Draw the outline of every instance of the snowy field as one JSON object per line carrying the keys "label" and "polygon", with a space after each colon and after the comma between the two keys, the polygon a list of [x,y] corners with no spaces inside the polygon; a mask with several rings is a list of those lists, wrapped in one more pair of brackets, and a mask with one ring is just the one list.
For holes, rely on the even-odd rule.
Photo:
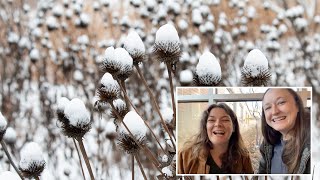
{"label": "snowy field", "polygon": [[[200,1],[188,0],[59,0],[35,0],[23,1],[5,0],[0,2],[0,136],[1,140],[0,161],[0,179],[19,179],[18,175],[8,159],[8,153],[19,172],[26,177],[48,180],[109,179],[167,179],[177,179],[175,169],[176,165],[175,120],[175,86],[307,86],[313,88],[312,125],[312,165],[320,161],[319,122],[320,84],[320,0],[279,1],[275,0],[204,0]],[[288,176],[273,176],[266,179],[292,179]],[[320,179],[320,170],[315,170],[314,179]],[[245,179],[245,176],[232,176],[232,179]],[[218,179],[215,175],[204,179]],[[299,179],[312,179],[310,175]],[[221,175],[219,179],[229,179]]]}

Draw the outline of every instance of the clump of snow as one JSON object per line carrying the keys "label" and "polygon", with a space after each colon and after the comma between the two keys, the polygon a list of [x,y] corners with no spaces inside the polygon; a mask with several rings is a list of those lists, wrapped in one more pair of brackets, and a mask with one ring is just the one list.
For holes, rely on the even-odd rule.
{"label": "clump of snow", "polygon": [[302,31],[308,26],[308,22],[307,21],[305,18],[297,18],[294,20],[294,24],[296,28],[298,31]]}
{"label": "clump of snow", "polygon": [[51,16],[49,16],[46,21],[46,24],[49,30],[53,30],[58,28],[58,23],[55,17]]}
{"label": "clump of snow", "polygon": [[110,121],[109,120],[106,124],[105,129],[104,129],[106,134],[109,135],[107,134],[112,134],[116,133],[116,127],[114,123]]}
{"label": "clump of snow", "polygon": [[132,30],[133,31],[130,31],[124,43],[124,47],[128,52],[128,53],[132,55],[135,54],[145,54],[145,47],[140,37],[136,31]]}
{"label": "clump of snow", "polygon": [[62,97],[58,99],[57,106],[57,110],[60,111],[64,112],[65,107],[67,106],[70,101],[69,99],[65,97]]}
{"label": "clump of snow", "polygon": [[123,68],[127,66],[132,66],[133,64],[133,60],[131,56],[129,54],[124,48],[116,48],[114,52],[115,61],[119,63],[121,68]]}
{"label": "clump of snow", "polygon": [[5,133],[3,138],[6,143],[10,144],[14,144],[16,141],[17,136],[16,132],[12,127],[8,127],[6,130],[6,133]]}
{"label": "clump of snow", "polygon": [[156,33],[156,38],[155,42],[158,43],[180,43],[180,42],[179,38],[178,33],[174,26],[170,24],[165,24],[158,29]]}
{"label": "clump of snow", "polygon": [[20,178],[17,174],[10,171],[4,171],[6,172],[2,172],[0,175],[0,179],[7,180],[20,180]]}
{"label": "clump of snow", "polygon": [[34,48],[35,49],[32,49],[29,55],[31,60],[36,61],[38,61],[40,58],[40,53],[38,49]]}
{"label": "clump of snow", "polygon": [[172,171],[171,171],[169,166],[165,167],[162,169],[162,171],[167,177],[173,177],[173,175]]}
{"label": "clump of snow", "polygon": [[215,56],[210,52],[206,51],[208,52],[203,53],[200,58],[198,63],[196,67],[196,73],[199,77],[208,75],[212,75],[216,77],[221,77],[221,68],[219,63]]}
{"label": "clump of snow", "polygon": [[74,70],[73,78],[77,81],[79,82],[84,80],[84,78],[83,74],[80,70],[76,70],[75,72]]}
{"label": "clump of snow", "polygon": [[[135,138],[139,139],[144,137],[146,136],[147,128],[142,119],[135,111],[129,111],[125,116],[123,120],[123,121],[131,132]],[[121,124],[120,129],[120,133],[123,133],[129,135],[129,133],[126,128],[125,128],[123,124]]]}
{"label": "clump of snow", "polygon": [[180,19],[178,22],[178,26],[180,30],[187,30],[188,26],[188,22],[184,19]]}
{"label": "clump of snow", "polygon": [[162,162],[168,162],[168,156],[167,155],[163,155],[162,158]]}
{"label": "clump of snow", "polygon": [[86,108],[84,102],[81,100],[77,98],[74,98],[66,105],[64,111],[65,115],[68,119],[71,122],[69,123],[75,127],[81,127],[89,124],[90,122],[90,114]]}
{"label": "clump of snow", "polygon": [[7,121],[5,117],[3,116],[1,112],[0,113],[0,132],[2,132],[6,129],[7,125]]}
{"label": "clump of snow", "polygon": [[25,144],[22,149],[20,153],[20,155],[21,159],[19,165],[22,170],[27,170],[32,166],[34,165],[39,166],[43,166],[44,162],[45,163],[41,148],[37,143],[33,142],[28,142],[30,143]]}
{"label": "clump of snow", "polygon": [[11,43],[18,43],[19,39],[18,33],[17,35],[15,32],[9,32],[8,37],[8,42]]}
{"label": "clump of snow", "polygon": [[261,68],[268,69],[268,61],[265,55],[258,49],[252,49],[248,54],[245,60],[244,65],[245,67],[250,68],[252,77],[256,77],[260,72],[259,69]]}
{"label": "clump of snow", "polygon": [[101,77],[100,83],[107,88],[111,88],[115,87],[119,89],[120,88],[119,85],[116,80],[115,81],[110,73],[105,73],[102,78]]}
{"label": "clump of snow", "polygon": [[179,77],[180,83],[182,83],[187,84],[192,82],[193,78],[193,74],[191,70],[187,69],[186,70],[182,70],[180,73],[180,79]]}
{"label": "clump of snow", "polygon": [[171,123],[171,122],[173,119],[173,112],[172,108],[166,107],[168,108],[161,109],[161,113],[164,120],[167,124]]}

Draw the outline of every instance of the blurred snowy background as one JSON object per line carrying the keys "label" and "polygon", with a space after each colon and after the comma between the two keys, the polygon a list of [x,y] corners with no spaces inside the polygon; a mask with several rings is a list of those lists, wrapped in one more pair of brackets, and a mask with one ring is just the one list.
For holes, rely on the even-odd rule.
{"label": "blurred snowy background", "polygon": [[[248,52],[254,48],[259,48],[267,57],[272,78],[269,86],[311,86],[313,90],[312,146],[314,162],[320,161],[319,123],[320,83],[320,2],[316,0],[298,0],[294,1],[284,0],[205,0],[201,1],[183,0],[87,0],[62,0],[58,1],[46,0],[2,0],[0,6],[0,110],[7,119],[9,128],[4,139],[7,143],[15,161],[18,162],[21,149],[26,142],[33,141],[39,143],[43,151],[47,164],[41,179],[82,179],[78,158],[72,140],[64,136],[57,126],[57,118],[55,114],[58,99],[63,96],[71,99],[77,97],[84,101],[91,114],[93,122],[92,129],[83,139],[97,179],[131,179],[130,156],[120,151],[114,138],[115,128],[109,115],[104,113],[101,120],[93,107],[95,91],[103,74],[98,68],[103,59],[105,49],[110,46],[122,47],[130,29],[135,29],[146,46],[146,59],[140,67],[162,110],[171,107],[170,90],[166,66],[153,58],[151,54],[155,39],[155,34],[159,27],[169,22],[173,24],[177,30],[180,38],[182,54],[175,70],[174,86],[191,85],[194,72],[200,56],[207,50],[213,53],[220,63],[222,72],[222,86],[241,86],[241,68]],[[129,96],[160,139],[161,143],[165,145],[165,135],[159,125],[159,117],[152,108],[149,98],[136,73],[133,74],[126,82]],[[9,166],[3,151],[0,151],[0,172],[13,169]],[[147,144],[159,158],[164,156],[151,139]],[[142,158],[145,169],[153,166],[146,159]],[[152,178],[158,173],[150,168],[148,175]],[[139,180],[143,177],[137,167],[135,175]]]}

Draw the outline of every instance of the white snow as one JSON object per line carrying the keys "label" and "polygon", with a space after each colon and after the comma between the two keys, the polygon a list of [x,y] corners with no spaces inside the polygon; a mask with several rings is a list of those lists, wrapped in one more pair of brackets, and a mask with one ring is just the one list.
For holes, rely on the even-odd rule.
{"label": "white snow", "polygon": [[178,22],[178,26],[180,30],[186,30],[188,27],[188,22],[184,19],[180,19]]}
{"label": "white snow", "polygon": [[133,60],[132,58],[127,51],[123,48],[116,48],[114,52],[115,61],[120,63],[121,68],[124,68],[126,66],[132,66],[133,64]]}
{"label": "white snow", "polygon": [[88,110],[87,110],[83,101],[77,98],[73,98],[65,107],[64,112],[66,116],[69,120],[71,125],[75,126],[76,127],[81,127],[90,123],[90,114]]}
{"label": "white snow", "polygon": [[174,26],[170,24],[165,24],[158,29],[156,33],[156,38],[155,42],[158,43],[176,43],[180,43],[180,42],[179,38],[178,33]]}
{"label": "white snow", "polygon": [[11,43],[18,43],[19,39],[18,33],[17,35],[15,32],[9,32],[8,38],[8,42]]}
{"label": "white snow", "polygon": [[163,155],[162,158],[162,162],[168,162],[168,156],[167,155]]}
{"label": "white snow", "polygon": [[128,52],[130,54],[140,53],[145,54],[145,47],[140,37],[136,31],[132,30],[131,30],[128,35],[124,43],[124,47]]}
{"label": "white snow", "polygon": [[0,130],[1,132],[5,130],[7,126],[7,121],[5,117],[3,116],[1,112],[0,113]]}
{"label": "white snow", "polygon": [[35,49],[32,49],[29,56],[30,56],[31,60],[35,60],[36,61],[40,59],[40,53],[38,49],[34,48]]}
{"label": "white snow", "polygon": [[115,60],[114,50],[115,50],[113,46],[108,47],[105,51],[104,56],[105,54],[105,61],[107,61],[114,62]]}
{"label": "white snow", "polygon": [[69,104],[70,100],[69,99],[65,97],[62,97],[58,99],[57,106],[57,110],[62,111],[63,112],[66,106]]}
{"label": "white snow", "polygon": [[169,124],[173,119],[173,112],[172,108],[167,107],[163,109],[161,109],[161,113],[163,118],[165,122]]}
{"label": "white snow", "polygon": [[245,60],[244,65],[245,66],[251,69],[252,71],[251,75],[254,77],[258,75],[259,74],[258,67],[261,67],[265,69],[268,69],[268,61],[265,55],[258,49],[252,49],[248,54]]}
{"label": "white snow", "polygon": [[104,129],[106,134],[111,134],[116,133],[116,128],[115,124],[111,121],[108,121],[106,124],[105,128]]}
{"label": "white snow", "polygon": [[186,70],[182,70],[180,73],[180,77],[179,79],[181,83],[191,83],[193,79],[193,74],[191,70],[187,69]]}
{"label": "white snow", "polygon": [[192,12],[192,22],[197,25],[198,25],[202,24],[203,20],[201,13],[199,9],[194,9]]}
{"label": "white snow", "polygon": [[49,16],[46,21],[46,25],[51,29],[55,29],[58,28],[58,23],[55,17],[51,16]]}
{"label": "white snow", "polygon": [[106,87],[107,88],[115,87],[120,88],[116,80],[115,81],[110,73],[105,73],[102,78],[101,77],[100,83]]}
{"label": "white snow", "polygon": [[12,127],[8,127],[5,134],[4,135],[3,140],[4,138],[5,142],[10,143],[14,143],[16,140],[17,136],[16,132]]}
{"label": "white snow", "polygon": [[297,18],[294,20],[294,24],[297,30],[300,31],[304,30],[308,25],[308,23],[306,19],[304,18]]}
{"label": "white snow", "polygon": [[0,179],[5,180],[20,180],[20,178],[17,174],[10,171],[5,171],[6,172],[2,172],[0,175]]}
{"label": "white snow", "polygon": [[125,102],[121,99],[117,99],[113,101],[113,105],[116,107],[126,107],[126,106]]}
{"label": "white snow", "polygon": [[[131,111],[127,113],[124,118],[123,121],[134,136],[138,139],[146,136],[147,128],[142,119],[135,111]],[[126,129],[123,124],[121,124],[120,129],[120,133],[129,134],[127,130]]]}
{"label": "white snow", "polygon": [[206,51],[206,52],[202,54],[196,67],[196,74],[199,76],[204,76],[210,74],[211,74],[217,77],[221,77],[221,68],[219,63],[215,56],[210,52]]}
{"label": "white snow", "polygon": [[39,165],[43,164],[44,160],[44,159],[41,148],[37,143],[33,142],[29,142],[24,145],[20,152],[20,157],[21,157],[19,165],[21,169],[26,170],[27,170],[29,166],[33,163],[35,163],[38,165]]}
{"label": "white snow", "polygon": [[173,177],[173,175],[172,171],[171,171],[169,166],[165,167],[162,169],[162,171],[163,173],[167,175],[167,177]]}

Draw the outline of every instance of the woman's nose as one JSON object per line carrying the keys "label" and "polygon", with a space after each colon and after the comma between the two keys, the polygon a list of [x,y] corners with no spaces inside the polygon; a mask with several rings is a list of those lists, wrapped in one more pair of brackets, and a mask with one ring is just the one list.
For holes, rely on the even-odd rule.
{"label": "woman's nose", "polygon": [[272,114],[277,114],[279,112],[279,108],[275,105],[276,106],[272,106]]}
{"label": "woman's nose", "polygon": [[221,126],[221,121],[220,120],[216,120],[214,124],[214,126]]}

